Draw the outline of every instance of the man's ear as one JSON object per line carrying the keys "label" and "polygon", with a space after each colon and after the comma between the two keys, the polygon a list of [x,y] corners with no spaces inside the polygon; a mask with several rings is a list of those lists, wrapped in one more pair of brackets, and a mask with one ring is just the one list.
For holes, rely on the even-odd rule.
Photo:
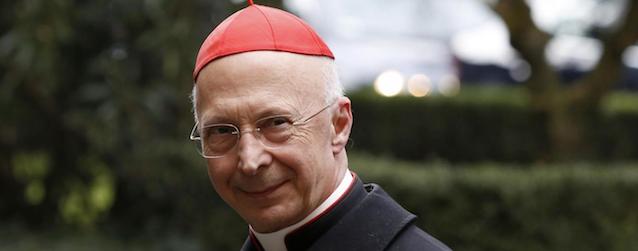
{"label": "man's ear", "polygon": [[353,118],[351,108],[351,101],[346,97],[340,97],[337,101],[337,109],[334,113],[332,117],[332,126],[334,134],[332,140],[332,148],[333,154],[337,154],[344,150],[346,145],[348,142],[351,129],[353,122]]}

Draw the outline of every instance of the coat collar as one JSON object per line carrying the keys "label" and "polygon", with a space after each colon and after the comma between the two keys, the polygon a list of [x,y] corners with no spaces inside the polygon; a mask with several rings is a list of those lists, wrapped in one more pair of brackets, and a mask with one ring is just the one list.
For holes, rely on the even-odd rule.
{"label": "coat collar", "polygon": [[[404,228],[415,220],[416,216],[408,212],[393,200],[382,188],[375,184],[364,184],[355,174],[355,183],[345,198],[322,216],[311,223],[303,226],[287,235],[285,239],[287,250],[382,250],[389,245],[396,235]],[[251,233],[240,250],[263,250],[255,237]]]}
{"label": "coat collar", "polygon": [[345,170],[340,182],[336,188],[321,204],[302,220],[292,225],[271,233],[260,233],[256,232],[250,226],[250,230],[253,235],[257,239],[264,249],[269,250],[286,250],[287,247],[285,239],[288,235],[301,229],[308,225],[314,224],[315,221],[319,219],[342,201],[349,193],[355,183],[353,175],[349,170]]}

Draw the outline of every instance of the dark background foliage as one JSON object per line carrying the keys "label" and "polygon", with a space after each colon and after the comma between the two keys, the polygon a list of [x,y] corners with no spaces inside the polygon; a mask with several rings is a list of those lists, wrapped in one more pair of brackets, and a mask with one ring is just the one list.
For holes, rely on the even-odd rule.
{"label": "dark background foliage", "polygon": [[[352,135],[353,149],[418,161],[438,158],[453,162],[491,161],[525,163],[544,162],[552,161],[551,143],[546,129],[547,115],[534,109],[526,102],[527,97],[521,89],[470,87],[454,98],[435,97],[426,99],[404,96],[389,98],[379,98],[370,89],[364,89],[349,93],[356,119]],[[580,160],[613,162],[635,160],[638,155],[638,131],[632,128],[638,128],[638,112],[633,107],[638,107],[638,100],[630,96],[623,98],[612,94],[597,112],[589,127],[587,138],[592,139],[587,148],[593,149]],[[624,102],[616,102],[624,98]]]}
{"label": "dark background foliage", "polygon": [[[22,1],[0,1],[0,249],[19,250],[45,249],[86,250],[140,249],[145,250],[235,250],[244,241],[247,227],[237,215],[223,203],[210,186],[203,161],[186,138],[193,124],[189,95],[192,87],[191,73],[198,46],[213,27],[232,12],[245,6],[224,1],[26,0]],[[353,167],[365,180],[378,182],[410,210],[421,216],[419,224],[451,246],[463,250],[528,250],[515,246],[520,242],[532,248],[555,250],[627,250],[636,244],[632,237],[637,233],[635,165],[629,163],[638,157],[636,98],[632,95],[615,96],[600,109],[595,129],[593,163],[627,162],[623,164],[542,165],[551,158],[548,136],[543,126],[547,116],[530,107],[523,90],[465,89],[458,97],[425,99],[406,98],[382,99],[365,90],[351,93],[355,118],[351,145]],[[428,160],[421,164],[409,164],[393,159]],[[262,5],[281,6],[281,1],[260,1]],[[391,157],[381,159],[360,152]]]}

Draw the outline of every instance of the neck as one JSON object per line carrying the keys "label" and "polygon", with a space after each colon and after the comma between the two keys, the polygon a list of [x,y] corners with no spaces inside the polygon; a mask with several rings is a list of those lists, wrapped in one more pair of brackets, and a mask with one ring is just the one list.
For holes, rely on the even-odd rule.
{"label": "neck", "polygon": [[350,171],[346,169],[341,181],[329,197],[321,203],[321,204],[302,220],[292,225],[277,231],[270,233],[261,233],[254,231],[252,227],[249,225],[250,230],[254,235],[266,251],[277,250],[286,250],[285,239],[286,235],[303,226],[312,222],[327,212],[342,199],[353,183],[354,179]]}

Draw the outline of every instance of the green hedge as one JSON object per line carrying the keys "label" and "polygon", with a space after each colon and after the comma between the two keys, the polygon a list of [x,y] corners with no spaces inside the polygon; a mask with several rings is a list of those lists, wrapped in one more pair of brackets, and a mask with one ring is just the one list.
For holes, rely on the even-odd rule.
{"label": "green hedge", "polygon": [[[378,183],[401,204],[410,211],[419,216],[417,224],[456,250],[470,251],[553,250],[577,250],[581,251],[608,250],[615,251],[634,250],[638,242],[638,164],[570,164],[541,166],[482,164],[462,165],[439,162],[416,163],[399,161],[362,154],[350,153],[350,166],[364,181]],[[0,227],[0,249],[30,250],[33,242],[46,246],[71,247],[85,245],[82,236],[107,246],[79,248],[74,250],[116,250],[122,247],[133,247],[137,250],[238,250],[247,234],[247,227],[240,217],[220,200],[209,184],[203,161],[195,161],[202,165],[176,168],[168,173],[157,171],[153,178],[132,175],[120,181],[114,206],[87,234],[77,234],[67,227],[60,231],[60,223],[37,228],[35,233],[30,229],[9,232],[6,228],[20,229],[4,223]],[[43,229],[53,234],[37,233]]]}
{"label": "green hedge", "polygon": [[[532,162],[547,159],[550,154],[549,140],[545,126],[546,116],[529,108],[525,91],[520,88],[486,87],[469,87],[453,98],[439,96],[423,98],[404,96],[388,98],[381,97],[366,89],[347,94],[353,102],[354,126],[351,137],[353,150],[383,154],[409,160],[444,159],[455,162],[484,161],[515,162]],[[617,160],[638,159],[638,118],[638,98],[633,94],[615,93],[608,96],[601,108],[601,122],[597,123],[590,138],[594,139],[593,147],[596,154],[592,159],[605,160]]]}
{"label": "green hedge", "polygon": [[432,163],[426,166],[356,155],[351,160],[351,166],[364,180],[377,182],[411,212],[419,215],[418,224],[456,250],[522,250],[620,250],[634,250],[638,243],[638,164],[600,165],[584,164],[506,168],[491,164],[453,167],[444,163]]}

